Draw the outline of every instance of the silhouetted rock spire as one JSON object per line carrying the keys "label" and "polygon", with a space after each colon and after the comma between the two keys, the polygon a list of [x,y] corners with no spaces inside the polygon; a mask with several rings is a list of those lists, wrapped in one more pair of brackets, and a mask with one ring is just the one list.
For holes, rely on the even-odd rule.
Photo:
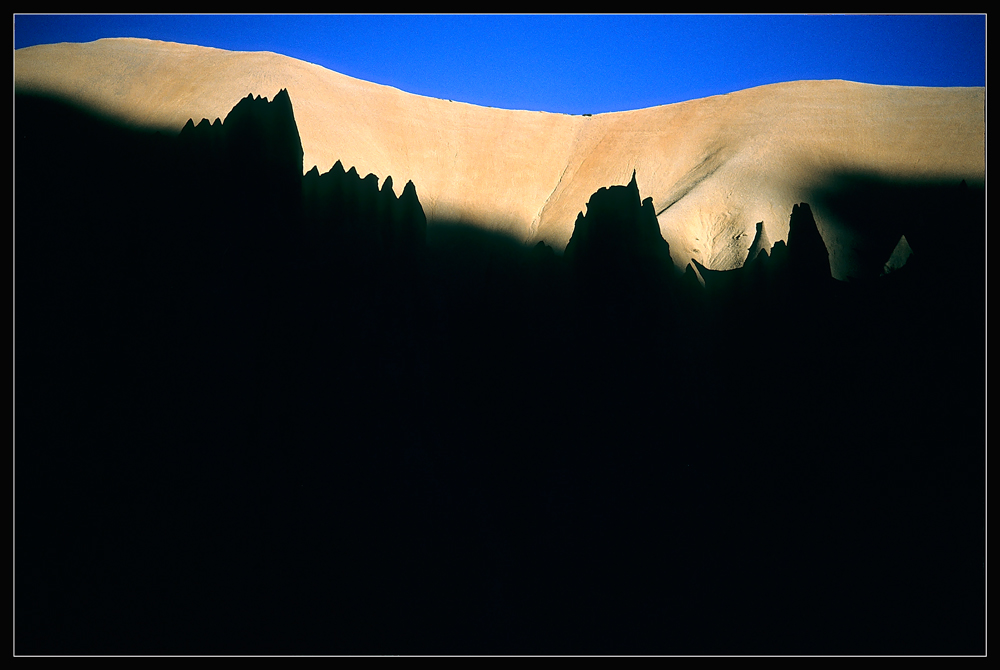
{"label": "silhouetted rock spire", "polygon": [[334,250],[356,256],[361,264],[383,253],[395,258],[419,252],[425,244],[427,220],[412,182],[407,183],[398,199],[394,192],[392,176],[386,176],[379,189],[379,178],[371,173],[362,178],[353,166],[347,172],[339,160],[323,175],[315,167],[302,176],[303,152],[288,91],[283,89],[271,100],[250,94],[238,102],[223,121],[193,123],[190,119],[180,133],[178,164],[191,173],[204,210],[225,218],[238,227],[248,219],[258,219],[289,227],[302,218],[313,236],[329,253]]}
{"label": "silhouetted rock spire", "polygon": [[766,233],[763,222],[756,223],[756,229],[755,236],[751,245],[744,265],[751,263],[762,253],[767,254],[771,247],[770,241]]}
{"label": "silhouetted rock spire", "polygon": [[427,219],[416,193],[416,188],[412,181],[407,181],[402,193],[395,203],[393,212],[395,229],[398,233],[398,243],[402,249],[411,250],[422,249],[426,242]]}
{"label": "silhouetted rock spire", "polygon": [[789,268],[797,280],[812,282],[827,282],[831,276],[828,250],[819,232],[810,207],[807,203],[795,204],[790,217],[788,238]]}
{"label": "silhouetted rock spire", "polygon": [[399,198],[395,195],[392,177],[387,175],[379,189],[377,176],[371,173],[362,180],[353,166],[346,174],[339,160],[327,173],[320,175],[315,167],[303,177],[302,186],[304,212],[310,229],[324,238],[335,237],[340,240],[339,245],[353,248],[356,252],[368,257],[374,254],[387,254],[393,258],[419,253],[425,245],[427,220],[412,182],[408,182]]}
{"label": "silhouetted rock spire", "polygon": [[205,209],[218,213],[221,202],[232,217],[256,219],[259,226],[289,228],[299,217],[299,210],[302,204],[302,183],[303,151],[290,99],[286,90],[282,89],[271,101],[251,94],[237,103],[224,120],[211,123],[204,119],[196,125],[190,119],[179,134],[177,158],[180,169],[188,173],[199,184]]}
{"label": "silhouetted rock spire", "polygon": [[238,103],[226,118],[222,126],[234,168],[248,171],[264,168],[268,176],[285,180],[298,179],[302,176],[303,160],[303,151],[295,120],[291,102],[286,89],[282,89],[270,103],[263,97],[249,95]]}
{"label": "silhouetted rock spire", "polygon": [[912,250],[905,235],[901,236],[889,258],[885,261],[882,274],[889,274],[904,267],[912,252]]}
{"label": "silhouetted rock spire", "polygon": [[635,171],[628,186],[613,186],[599,189],[591,198],[587,205],[587,213],[578,215],[573,234],[563,254],[585,282],[591,281],[634,284],[654,282],[663,279],[665,270],[672,265],[669,253],[669,245],[662,237],[651,198],[641,201]]}

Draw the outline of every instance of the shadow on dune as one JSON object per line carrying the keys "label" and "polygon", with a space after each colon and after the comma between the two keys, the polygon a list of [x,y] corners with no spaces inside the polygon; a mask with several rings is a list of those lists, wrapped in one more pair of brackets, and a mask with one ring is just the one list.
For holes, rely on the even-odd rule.
{"label": "shadow on dune", "polygon": [[941,275],[979,271],[978,280],[985,280],[979,269],[985,267],[985,187],[981,184],[966,185],[962,180],[935,179],[913,180],[891,179],[876,174],[839,172],[824,176],[806,197],[813,206],[827,213],[826,235],[836,252],[847,255],[844,261],[849,268],[848,277],[854,280],[878,277],[883,272],[883,264],[903,235],[912,248],[939,263]]}
{"label": "shadow on dune", "polygon": [[[808,204],[793,209],[787,245],[759,237],[742,269],[718,273],[693,265],[679,274],[634,181],[595,192],[563,255],[446,221],[427,221],[412,183],[396,198],[390,181],[342,167],[305,173],[291,102],[283,92],[274,101],[245,97],[224,122],[191,124],[176,137],[128,131],[43,98],[16,95],[15,208],[15,644],[17,653],[617,653],[982,653],[985,648],[984,579],[985,312],[981,286],[939,264],[928,224],[881,224],[914,240],[905,266],[849,284],[831,279],[829,255]],[[884,197],[844,177],[816,199],[848,220]],[[981,191],[971,190],[968,219],[944,208],[939,219],[969,229],[970,248],[981,253]],[[896,242],[888,232],[871,246],[888,258]]]}

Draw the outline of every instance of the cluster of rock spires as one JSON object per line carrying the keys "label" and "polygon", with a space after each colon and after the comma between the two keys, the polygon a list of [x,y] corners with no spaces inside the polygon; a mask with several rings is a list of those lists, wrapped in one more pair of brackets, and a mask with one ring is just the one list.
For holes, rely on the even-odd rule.
{"label": "cluster of rock spires", "polygon": [[245,183],[248,193],[260,188],[272,189],[298,182],[302,173],[303,151],[295,123],[290,98],[283,88],[271,102],[259,96],[249,95],[236,104],[223,123],[218,118],[211,124],[204,118],[196,127],[191,119],[180,132],[179,145],[196,153],[191,157],[202,169],[213,170],[225,165],[227,175],[232,175],[232,183]]}
{"label": "cluster of rock spires", "polygon": [[407,183],[398,199],[393,189],[392,177],[387,175],[380,190],[377,177],[371,173],[362,180],[353,166],[346,174],[342,165],[338,160],[328,173],[320,175],[315,166],[302,179],[304,222],[320,235],[338,235],[337,244],[372,252],[384,253],[400,259],[419,254],[425,245],[427,222],[412,181]]}
{"label": "cluster of rock spires", "polygon": [[[981,347],[969,346],[986,325],[974,268],[943,277],[928,270],[918,241],[905,265],[868,283],[837,282],[808,204],[793,208],[787,244],[771,245],[761,224],[740,270],[717,272],[693,263],[680,273],[635,180],[594,193],[562,257],[543,244],[530,249],[481,231],[460,231],[427,221],[412,182],[396,198],[391,181],[342,167],[302,174],[302,152],[288,95],[246,97],[224,121],[189,123],[177,138],[135,133],[41,99],[17,96],[15,321],[17,385],[16,645],[26,653],[961,653],[985,645],[978,605],[982,590]],[[924,588],[930,572],[946,575],[939,589]],[[67,179],[65,164],[87,161]]]}
{"label": "cluster of rock spires", "polygon": [[[578,215],[573,235],[565,251],[565,262],[572,268],[579,290],[592,295],[607,294],[607,299],[622,305],[641,296],[645,303],[635,309],[647,309],[655,302],[656,308],[684,312],[685,306],[701,300],[713,301],[731,310],[733,300],[759,304],[770,299],[775,290],[815,297],[832,286],[829,255],[808,203],[794,205],[789,221],[789,240],[770,245],[762,221],[756,225],[756,233],[742,267],[736,270],[713,271],[692,259],[683,274],[678,273],[670,254],[669,245],[661,235],[651,198],[641,199],[634,174],[628,185],[600,189],[589,201],[586,212]],[[658,301],[650,296],[658,293]]]}
{"label": "cluster of rock spires", "polygon": [[249,95],[238,103],[223,122],[217,119],[211,124],[206,118],[196,125],[190,119],[179,134],[177,159],[180,164],[194,166],[202,180],[223,188],[231,199],[243,202],[249,211],[279,220],[282,227],[302,225],[314,234],[337,240],[326,240],[342,247],[348,245],[361,254],[377,253],[398,254],[415,253],[425,244],[426,220],[412,183],[408,181],[399,199],[395,195],[391,176],[386,177],[380,190],[377,177],[371,173],[362,179],[353,166],[347,173],[339,161],[326,173],[320,175],[317,166],[302,176],[303,152],[288,94],[283,88],[271,102],[258,96]]}
{"label": "cluster of rock spires", "polygon": [[669,281],[673,265],[667,242],[662,237],[651,198],[641,200],[634,172],[629,185],[599,189],[588,202],[586,216],[582,212],[578,215],[573,234],[564,253],[567,262],[573,266],[579,281],[586,285],[588,290],[598,291],[613,286],[616,293],[628,293]]}

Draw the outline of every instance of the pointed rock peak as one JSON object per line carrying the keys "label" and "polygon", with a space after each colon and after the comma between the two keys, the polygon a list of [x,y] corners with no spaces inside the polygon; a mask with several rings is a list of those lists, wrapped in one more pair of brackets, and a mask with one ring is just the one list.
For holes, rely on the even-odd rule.
{"label": "pointed rock peak", "polygon": [[748,255],[744,264],[747,264],[756,259],[759,254],[763,253],[766,255],[771,246],[771,244],[764,228],[763,221],[756,223],[756,230],[754,239],[748,251]]}
{"label": "pointed rock peak", "polygon": [[793,206],[789,222],[788,247],[793,250],[799,247],[815,247],[817,240],[823,243],[810,207],[807,203],[801,203]]}
{"label": "pointed rock peak", "polygon": [[789,258],[798,273],[818,279],[830,277],[829,253],[825,243],[819,231],[810,207],[806,202],[794,206],[790,219],[787,245]]}
{"label": "pointed rock peak", "polygon": [[382,189],[381,188],[382,193],[394,193],[393,188],[393,183],[391,175],[387,176],[383,182]]}
{"label": "pointed rock peak", "polygon": [[292,114],[292,102],[290,96],[287,91],[287,89],[281,89],[274,97],[272,100],[272,104],[288,111],[289,114]]}
{"label": "pointed rock peak", "polygon": [[360,177],[357,170],[355,166],[353,166],[347,171],[347,175],[355,178],[360,179]]}
{"label": "pointed rock peak", "polygon": [[630,181],[627,187],[630,193],[634,194],[636,200],[641,202],[641,197],[639,193],[639,189],[637,183],[636,171],[637,170],[633,169],[633,173]]}
{"label": "pointed rock peak", "polygon": [[319,176],[318,167],[314,165],[306,174],[305,176],[308,177],[317,177]]}
{"label": "pointed rock peak", "polygon": [[643,201],[637,185],[636,171],[627,186],[602,187],[592,195],[587,204],[586,214],[579,213],[564,255],[571,258],[584,256],[598,258],[616,258],[615,263],[625,263],[627,258],[644,258],[656,264],[669,258],[669,247],[663,237],[656,216],[652,198]]}
{"label": "pointed rock peak", "polygon": [[798,216],[802,218],[807,217],[810,219],[814,218],[812,217],[811,207],[805,202],[793,205],[792,215],[790,216],[794,217]]}
{"label": "pointed rock peak", "polygon": [[193,120],[189,118],[182,129],[181,133],[192,131],[195,127]]}
{"label": "pointed rock peak", "polygon": [[408,181],[404,187],[401,195],[400,196],[400,200],[414,201],[418,201],[417,194],[415,186],[412,181]]}
{"label": "pointed rock peak", "polygon": [[913,252],[904,234],[902,235],[889,258],[884,265],[882,275],[886,275],[902,268],[906,263]]}
{"label": "pointed rock peak", "polygon": [[331,178],[338,180],[338,181],[342,179],[347,175],[342,164],[338,159],[335,163],[326,174]]}
{"label": "pointed rock peak", "polygon": [[228,124],[234,119],[239,118],[245,118],[252,110],[256,109],[254,95],[250,93],[243,98],[232,108],[223,121],[223,125]]}
{"label": "pointed rock peak", "polygon": [[368,173],[361,181],[361,188],[371,196],[373,196],[379,192],[378,177],[372,173]]}

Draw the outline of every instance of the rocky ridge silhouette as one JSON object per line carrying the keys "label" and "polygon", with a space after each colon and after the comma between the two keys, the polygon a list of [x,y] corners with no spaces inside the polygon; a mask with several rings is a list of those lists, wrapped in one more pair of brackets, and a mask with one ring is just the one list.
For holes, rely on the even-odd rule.
{"label": "rocky ridge silhouette", "polygon": [[[771,246],[761,225],[739,270],[713,271],[694,263],[680,276],[637,180],[599,190],[579,217],[565,253],[427,219],[411,182],[397,199],[390,180],[335,166],[302,174],[302,149],[289,96],[243,98],[224,121],[189,123],[177,138],[127,130],[46,99],[19,94],[15,99],[16,649],[25,653],[976,653],[984,647],[984,283],[976,266],[942,275],[928,260],[927,228],[906,224],[911,253],[902,267],[869,281],[837,282],[808,204],[790,212],[788,242]],[[985,219],[978,195],[957,185],[963,218],[948,225],[975,232]]]}

